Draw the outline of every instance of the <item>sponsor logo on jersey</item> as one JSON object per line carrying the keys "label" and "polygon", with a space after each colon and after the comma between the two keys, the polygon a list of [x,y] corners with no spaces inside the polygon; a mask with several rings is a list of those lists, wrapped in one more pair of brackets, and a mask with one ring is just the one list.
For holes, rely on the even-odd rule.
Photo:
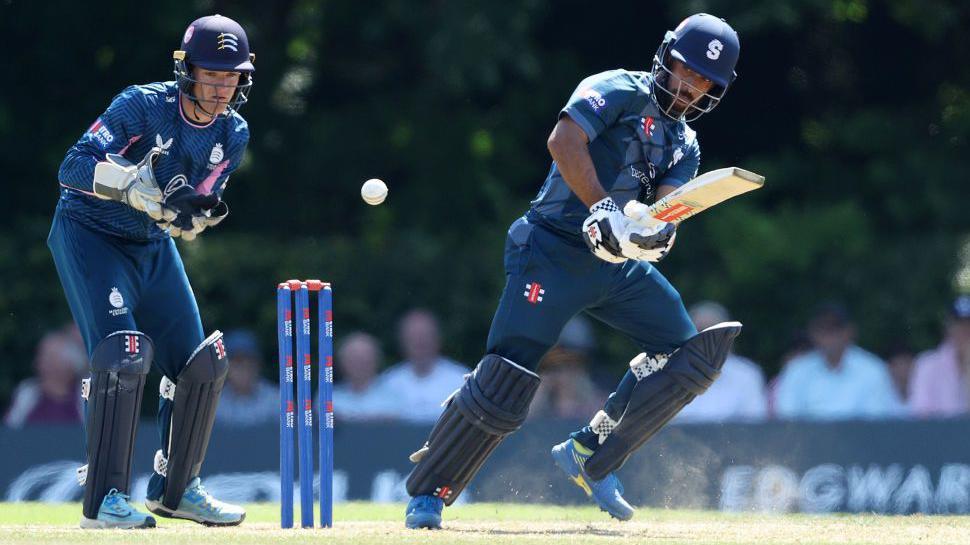
{"label": "sponsor logo on jersey", "polygon": [[169,155],[169,149],[172,145],[174,139],[170,137],[168,140],[164,140],[160,134],[156,134],[155,145],[157,147],[161,150],[162,155]]}
{"label": "sponsor logo on jersey", "polygon": [[218,50],[228,49],[234,52],[238,51],[238,38],[236,35],[229,33],[220,33],[217,37]]}
{"label": "sponsor logo on jersey", "polygon": [[224,153],[223,148],[221,143],[216,143],[211,150],[209,158],[209,162],[213,164],[217,164],[222,161],[224,157]]}
{"label": "sponsor logo on jersey", "polygon": [[684,151],[680,148],[678,148],[674,151],[672,160],[668,166],[668,169],[677,164],[684,156]]}
{"label": "sponsor logo on jersey", "polygon": [[630,167],[630,172],[631,176],[638,180],[641,184],[648,185],[656,178],[656,171],[655,167],[652,163],[648,163],[648,172],[642,171],[632,164]]}
{"label": "sponsor logo on jersey", "polygon": [[112,287],[109,293],[108,299],[109,303],[113,308],[108,310],[109,316],[120,316],[128,313],[128,309],[125,305],[124,298],[117,287]]}
{"label": "sponsor logo on jersey", "polygon": [[87,132],[100,146],[102,149],[107,147],[114,139],[113,135],[108,128],[103,122],[100,116],[89,128]]}
{"label": "sponsor logo on jersey", "polygon": [[594,111],[599,112],[607,103],[606,99],[597,91],[593,89],[587,89],[582,91],[582,96],[593,109]]}

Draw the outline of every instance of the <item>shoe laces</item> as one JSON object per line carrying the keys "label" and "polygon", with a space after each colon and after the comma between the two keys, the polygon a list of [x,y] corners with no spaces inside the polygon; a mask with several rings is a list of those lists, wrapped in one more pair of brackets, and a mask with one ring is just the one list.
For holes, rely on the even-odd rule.
{"label": "shoe laces", "polygon": [[201,480],[197,480],[194,486],[191,486],[189,489],[193,494],[198,495],[201,499],[201,505],[208,509],[214,508],[214,499],[202,485]]}

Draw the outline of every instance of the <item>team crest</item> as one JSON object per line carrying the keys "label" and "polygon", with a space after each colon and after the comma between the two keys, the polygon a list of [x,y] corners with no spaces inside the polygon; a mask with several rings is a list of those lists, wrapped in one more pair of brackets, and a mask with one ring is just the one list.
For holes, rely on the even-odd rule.
{"label": "team crest", "polygon": [[229,33],[220,33],[217,37],[218,50],[228,49],[235,52],[238,51],[238,38],[236,35]]}
{"label": "team crest", "polygon": [[223,148],[221,143],[216,143],[212,149],[209,158],[209,162],[213,164],[217,164],[223,160],[224,156]]}
{"label": "team crest", "polygon": [[124,298],[117,287],[112,287],[109,293],[108,300],[109,304],[114,308],[108,310],[109,316],[117,316],[127,314],[128,309],[125,305]]}

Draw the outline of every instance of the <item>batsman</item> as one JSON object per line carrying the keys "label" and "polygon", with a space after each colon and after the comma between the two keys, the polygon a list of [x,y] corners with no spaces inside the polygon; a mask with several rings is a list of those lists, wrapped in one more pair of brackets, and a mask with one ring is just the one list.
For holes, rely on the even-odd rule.
{"label": "batsman", "polygon": [[504,260],[507,281],[494,316],[483,358],[459,390],[449,398],[426,443],[410,457],[416,464],[406,483],[411,498],[406,511],[407,528],[440,528],[442,507],[454,502],[502,440],[521,426],[540,380],[536,372],[540,359],[556,341],[565,322],[581,311],[628,335],[642,349],[602,408],[587,425],[551,449],[553,460],[564,473],[612,517],[628,521],[634,513],[615,474],[629,456],[715,380],[741,326],[735,322],[722,323],[697,333],[676,290],[654,265],[670,252],[676,236],[674,224],[626,216],[622,210],[629,201],[652,204],[695,176],[700,162],[698,137],[687,124],[717,107],[736,77],[735,68],[741,50],[738,35],[724,20],[707,14],[695,14],[667,32],[647,72],[615,70],[593,75],[582,81],[563,108],[547,142],[554,163],[528,212],[509,227]]}
{"label": "batsman", "polygon": [[154,528],[156,519],[130,505],[130,480],[134,442],[146,377],[153,364],[162,374],[158,413],[161,435],[147,492],[146,508],[157,516],[186,519],[207,525],[238,525],[246,515],[241,507],[215,500],[202,485],[199,476],[213,424],[216,406],[229,367],[221,332],[204,335],[199,310],[173,238],[191,239],[225,219],[229,209],[222,198],[229,175],[239,166],[249,139],[248,125],[237,111],[246,102],[253,80],[254,64],[245,30],[231,18],[214,15],[195,20],[184,33],[180,49],[174,52],[175,81],[129,86],[119,94],[67,153],[58,173],[61,190],[48,241],[69,306],[84,338],[90,359],[90,376],[83,381],[87,463],[77,474],[84,487],[82,528]]}

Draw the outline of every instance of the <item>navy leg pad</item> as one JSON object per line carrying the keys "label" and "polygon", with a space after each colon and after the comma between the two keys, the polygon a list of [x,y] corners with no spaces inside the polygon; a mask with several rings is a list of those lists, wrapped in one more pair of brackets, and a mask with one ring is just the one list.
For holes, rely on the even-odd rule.
{"label": "navy leg pad", "polygon": [[708,328],[690,339],[671,355],[664,366],[651,372],[637,373],[640,378],[635,386],[626,409],[616,426],[586,462],[584,469],[592,479],[599,480],[621,467],[633,452],[660,430],[685,406],[697,396],[706,391],[718,376],[728,354],[742,328],[739,322],[725,322]]}
{"label": "navy leg pad", "polygon": [[177,509],[188,482],[199,474],[213,426],[217,404],[229,367],[229,363],[220,331],[215,331],[196,350],[190,357],[187,364],[179,374],[175,383],[172,417],[167,448],[166,476],[162,505],[173,511]]}
{"label": "navy leg pad", "polygon": [[117,331],[102,339],[93,352],[91,363],[91,375],[88,388],[86,416],[87,456],[87,471],[83,503],[83,515],[90,519],[96,518],[103,498],[112,488],[128,494],[134,444],[145,382],[154,356],[154,347],[150,338],[138,331]]}
{"label": "navy leg pad", "polygon": [[484,357],[473,372],[467,376],[463,387],[451,397],[425,445],[410,457],[417,465],[407,479],[407,490],[411,496],[432,495],[440,498],[450,506],[479,470],[489,456],[505,437],[521,427],[539,383],[538,375],[497,355],[489,354]]}

